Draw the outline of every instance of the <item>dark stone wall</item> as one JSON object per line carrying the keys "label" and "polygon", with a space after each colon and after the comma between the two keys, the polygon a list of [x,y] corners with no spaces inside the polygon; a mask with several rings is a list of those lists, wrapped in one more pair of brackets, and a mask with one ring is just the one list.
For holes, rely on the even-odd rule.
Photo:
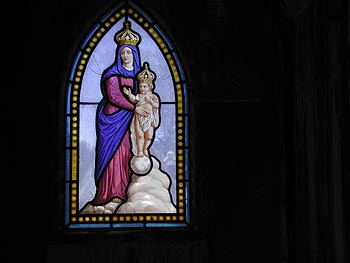
{"label": "dark stone wall", "polygon": [[287,110],[287,117],[291,122],[288,127],[288,134],[286,142],[290,161],[287,170],[289,218],[290,226],[289,233],[290,261],[295,262],[347,262],[349,246],[349,220],[347,195],[349,169],[348,165],[349,153],[349,24],[349,4],[345,1],[310,1],[293,20],[293,27],[290,33],[290,59],[286,69],[290,73],[289,80],[286,84]]}
{"label": "dark stone wall", "polygon": [[349,5],[345,0],[299,1],[295,0],[261,1],[192,0],[182,1],[135,1],[147,12],[161,23],[176,44],[188,73],[192,123],[192,170],[193,230],[186,233],[149,231],[145,233],[97,234],[67,236],[62,233],[64,154],[64,83],[69,65],[81,38],[102,14],[114,3],[110,0],[70,1],[64,0],[22,1],[10,4],[5,11],[13,16],[4,23],[5,46],[10,48],[10,73],[6,74],[8,99],[3,99],[6,111],[5,123],[11,123],[11,129],[5,129],[13,139],[4,140],[17,176],[7,176],[10,181],[4,185],[12,193],[3,197],[3,204],[15,207],[4,217],[15,231],[11,236],[14,245],[13,252],[7,254],[10,263],[24,255],[18,252],[18,245],[25,246],[27,257],[37,262],[76,262],[211,263],[223,260],[235,262],[344,263],[350,258],[346,248],[349,244],[349,204],[346,200],[349,181],[349,98]]}

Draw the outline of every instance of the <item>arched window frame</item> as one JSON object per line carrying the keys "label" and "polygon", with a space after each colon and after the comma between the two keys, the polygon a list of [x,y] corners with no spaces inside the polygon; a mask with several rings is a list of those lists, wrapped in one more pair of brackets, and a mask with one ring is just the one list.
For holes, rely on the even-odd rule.
{"label": "arched window frame", "polygon": [[[80,46],[71,65],[71,69],[66,84],[66,153],[65,186],[65,230],[70,231],[88,229],[98,229],[103,228],[111,230],[158,228],[186,228],[190,226],[190,159],[189,134],[188,85],[185,73],[179,56],[176,49],[162,29],[161,25],[145,13],[141,8],[131,1],[121,1],[94,25]],[[89,60],[96,46],[113,25],[126,17],[130,18],[146,31],[156,44],[161,52],[167,64],[171,74],[175,97],[174,103],[175,107],[175,133],[176,157],[175,180],[171,183],[176,185],[176,196],[174,196],[176,205],[176,213],[162,214],[147,213],[121,214],[82,215],[78,213],[79,191],[79,154],[80,144],[79,140],[80,132],[80,108],[81,104],[80,97],[84,73]]]}

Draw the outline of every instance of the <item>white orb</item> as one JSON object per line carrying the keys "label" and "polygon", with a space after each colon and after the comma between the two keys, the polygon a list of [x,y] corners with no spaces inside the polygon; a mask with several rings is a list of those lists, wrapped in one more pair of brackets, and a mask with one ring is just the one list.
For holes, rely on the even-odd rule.
{"label": "white orb", "polygon": [[139,175],[143,175],[147,174],[150,170],[152,165],[151,164],[151,159],[145,156],[140,157],[136,156],[133,156],[130,163],[132,169],[135,173]]}

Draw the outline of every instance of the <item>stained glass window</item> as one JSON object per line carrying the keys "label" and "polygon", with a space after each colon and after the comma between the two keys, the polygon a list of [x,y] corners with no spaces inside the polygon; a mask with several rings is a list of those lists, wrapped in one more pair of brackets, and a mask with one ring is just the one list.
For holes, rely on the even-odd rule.
{"label": "stained glass window", "polygon": [[190,223],[190,202],[189,198],[190,182],[190,164],[188,97],[186,75],[175,47],[160,25],[132,1],[121,1],[94,25],[76,52],[66,84],[66,151],[65,206],[65,225],[67,230],[93,229],[104,228],[109,230],[150,228],[155,227],[188,227]]}

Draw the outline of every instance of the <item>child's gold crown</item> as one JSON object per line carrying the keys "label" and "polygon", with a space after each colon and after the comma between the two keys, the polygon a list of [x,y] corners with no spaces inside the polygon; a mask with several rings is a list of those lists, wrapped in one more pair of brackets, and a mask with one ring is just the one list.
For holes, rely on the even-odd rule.
{"label": "child's gold crown", "polygon": [[149,69],[149,65],[148,62],[144,62],[143,66],[143,70],[142,71],[138,73],[137,77],[140,82],[144,82],[151,83],[155,80],[156,76],[154,72],[153,72]]}

